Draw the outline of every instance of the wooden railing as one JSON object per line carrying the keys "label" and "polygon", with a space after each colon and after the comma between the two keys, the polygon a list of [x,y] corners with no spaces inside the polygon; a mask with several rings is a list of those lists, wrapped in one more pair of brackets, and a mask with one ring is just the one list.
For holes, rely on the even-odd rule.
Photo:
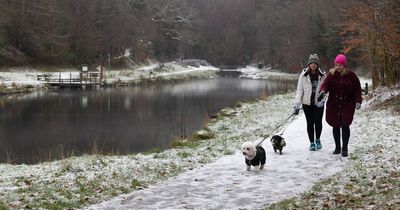
{"label": "wooden railing", "polygon": [[100,86],[101,84],[101,74],[98,72],[80,72],[78,77],[75,75],[70,74],[68,78],[62,77],[60,72],[59,77],[60,78],[48,78],[50,77],[45,78],[45,79],[49,85],[55,86],[66,87],[73,87],[94,86]]}

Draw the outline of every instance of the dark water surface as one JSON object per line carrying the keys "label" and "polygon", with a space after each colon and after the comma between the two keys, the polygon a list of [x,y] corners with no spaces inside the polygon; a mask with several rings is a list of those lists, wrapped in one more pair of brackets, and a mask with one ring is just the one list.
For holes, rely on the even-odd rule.
{"label": "dark water surface", "polygon": [[0,162],[19,163],[24,163],[28,164],[71,156],[97,152],[125,154],[148,151],[155,148],[164,149],[168,148],[173,137],[184,135],[189,136],[196,130],[200,129],[209,116],[214,115],[224,107],[232,107],[235,103],[285,92],[296,89],[293,82],[286,83],[266,80],[256,80],[232,78],[220,78],[216,79],[189,81],[176,84],[165,84],[140,87],[108,88],[90,91],[74,90],[63,90],[31,93],[27,95],[0,96]]}

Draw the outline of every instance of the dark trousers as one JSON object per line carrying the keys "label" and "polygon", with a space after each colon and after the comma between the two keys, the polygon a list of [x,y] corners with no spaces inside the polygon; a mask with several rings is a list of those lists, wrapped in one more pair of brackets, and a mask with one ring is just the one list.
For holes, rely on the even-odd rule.
{"label": "dark trousers", "polygon": [[[336,151],[340,151],[342,148],[342,151],[348,151],[348,145],[350,134],[350,130],[349,126],[343,126],[339,127],[333,127],[333,133],[335,144],[335,149]],[[343,146],[341,149],[340,135],[340,131],[342,131],[342,136]]]}
{"label": "dark trousers", "polygon": [[324,107],[319,108],[315,105],[307,105],[303,104],[302,106],[305,114],[307,125],[307,131],[310,143],[314,143],[314,132],[315,134],[316,139],[319,139],[322,131],[322,119],[324,108]]}

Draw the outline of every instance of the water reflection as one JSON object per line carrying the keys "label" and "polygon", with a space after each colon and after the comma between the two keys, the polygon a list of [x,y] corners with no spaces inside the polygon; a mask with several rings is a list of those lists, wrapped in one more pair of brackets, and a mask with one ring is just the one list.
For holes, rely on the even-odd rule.
{"label": "water reflection", "polygon": [[233,106],[236,102],[261,97],[294,89],[295,84],[272,81],[227,78],[192,81],[170,85],[157,85],[142,87],[113,88],[96,91],[65,90],[49,92],[39,92],[20,96],[16,95],[0,97],[0,162],[27,163],[34,163],[38,161],[57,159],[72,155],[79,155],[87,152],[91,153],[101,151],[105,153],[114,152],[124,154],[147,151],[153,148],[167,149],[173,136],[190,135],[194,130],[198,130],[209,116],[215,114],[224,107]]}

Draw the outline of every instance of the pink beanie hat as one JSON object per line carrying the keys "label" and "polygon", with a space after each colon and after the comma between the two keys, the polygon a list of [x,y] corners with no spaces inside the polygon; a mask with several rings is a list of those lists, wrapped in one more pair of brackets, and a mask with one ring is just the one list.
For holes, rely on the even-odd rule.
{"label": "pink beanie hat", "polygon": [[347,67],[347,60],[345,56],[346,55],[340,54],[338,55],[337,55],[335,59],[334,64],[340,64],[346,67]]}

